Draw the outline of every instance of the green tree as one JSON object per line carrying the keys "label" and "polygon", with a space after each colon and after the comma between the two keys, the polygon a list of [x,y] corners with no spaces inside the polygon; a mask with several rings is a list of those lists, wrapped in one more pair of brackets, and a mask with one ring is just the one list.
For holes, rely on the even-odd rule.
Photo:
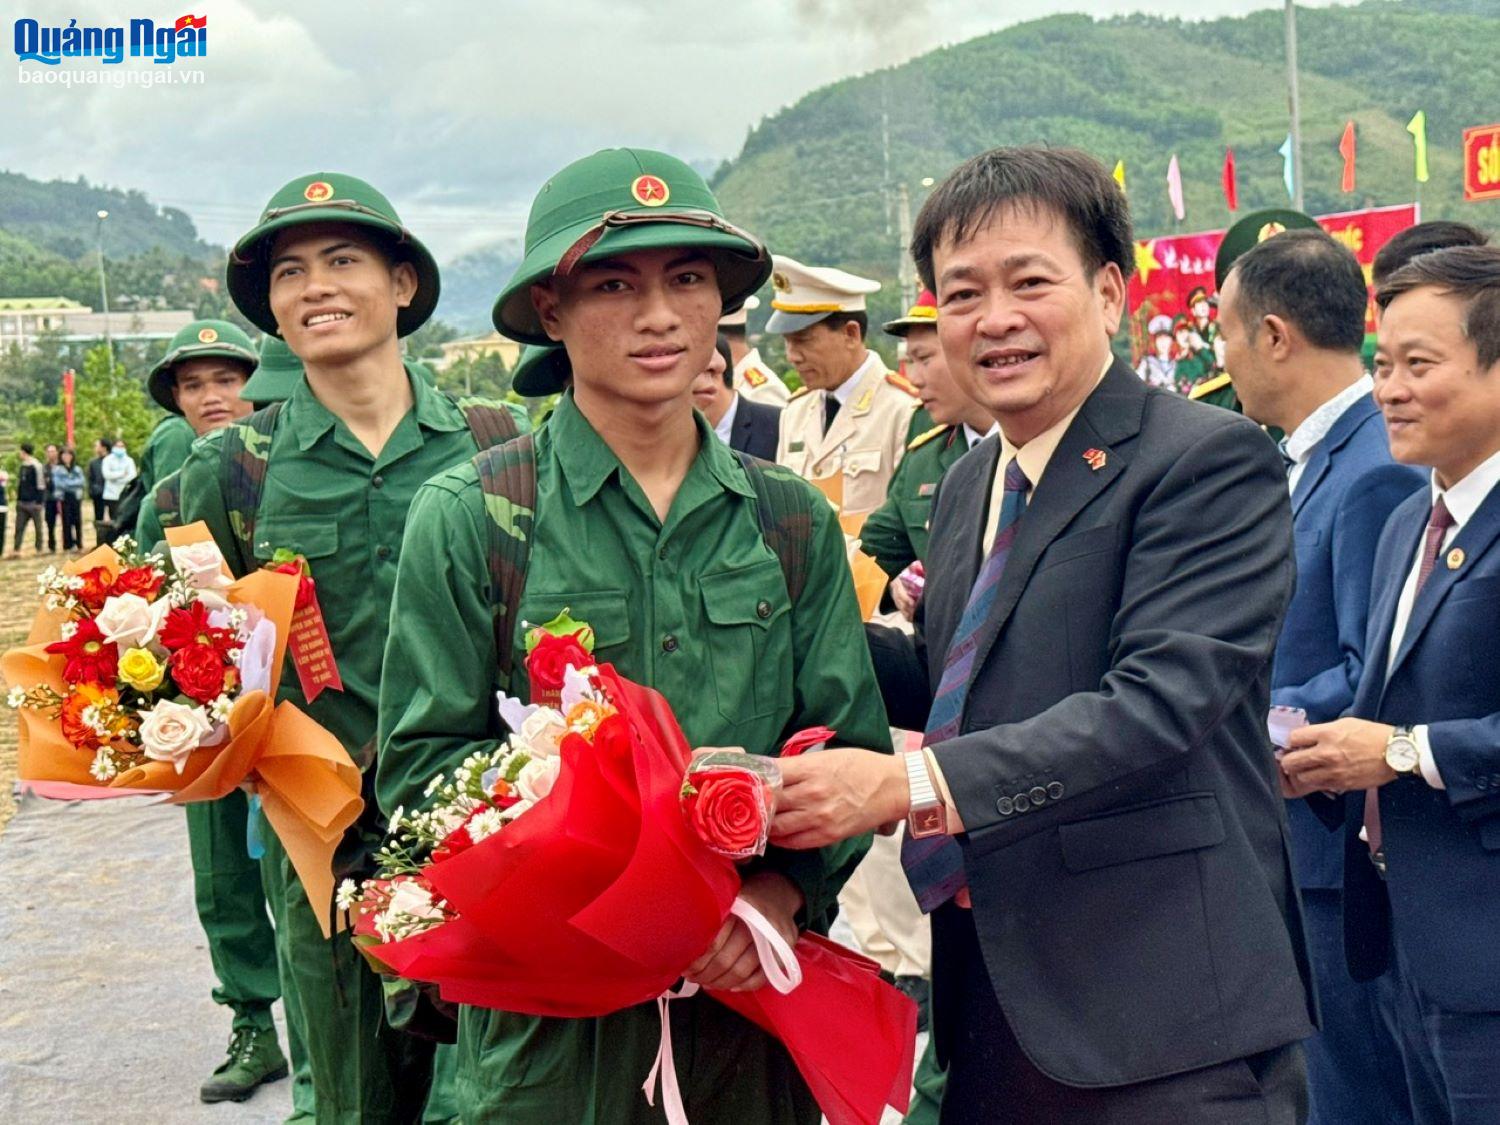
{"label": "green tree", "polygon": [[[149,403],[142,382],[128,373],[125,363],[117,361],[111,368],[106,347],[96,345],[84,355],[82,372],[75,378],[75,442],[86,450],[96,438],[104,435],[123,438],[132,454],[138,454],[160,415]],[[59,381],[55,405],[33,407],[27,413],[30,440],[39,446],[49,442],[62,444],[67,440],[62,388]]]}
{"label": "green tree", "polygon": [[457,329],[442,320],[431,319],[405,339],[404,346],[406,357],[413,359],[429,359],[442,357],[441,345],[457,338],[459,334]]}

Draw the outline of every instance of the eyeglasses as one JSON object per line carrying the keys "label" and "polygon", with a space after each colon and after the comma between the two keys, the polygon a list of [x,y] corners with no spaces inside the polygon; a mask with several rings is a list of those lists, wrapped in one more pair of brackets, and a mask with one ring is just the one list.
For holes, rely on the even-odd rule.
{"label": "eyeglasses", "polygon": [[683,225],[718,231],[742,239],[755,249],[754,260],[760,260],[766,256],[766,248],[756,236],[730,223],[721,216],[705,210],[612,210],[605,212],[597,223],[586,231],[560,258],[553,272],[555,276],[567,276],[608,229],[618,229],[635,226],[666,224]]}

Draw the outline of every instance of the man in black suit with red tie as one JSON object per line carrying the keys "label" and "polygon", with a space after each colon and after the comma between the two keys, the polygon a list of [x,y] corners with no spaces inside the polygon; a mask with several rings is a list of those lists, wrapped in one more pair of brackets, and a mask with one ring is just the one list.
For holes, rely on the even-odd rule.
{"label": "man in black suit with red tie", "polygon": [[1296,1123],[1306,1114],[1305,1070],[1298,1041],[1312,1031],[1314,1015],[1299,908],[1290,876],[1286,820],[1266,729],[1271,659],[1293,584],[1290,505],[1276,448],[1247,420],[1147,386],[1111,354],[1134,256],[1127,202],[1102,164],[1075,149],[1006,148],[970,159],[932,193],[915,225],[912,254],[938,301],[938,330],[949,368],[1001,427],[951,468],[938,489],[916,642],[881,633],[876,639],[908,669],[887,694],[892,723],[925,732],[923,751],[892,758],[851,747],[786,761],[773,841],[808,848],[907,817],[903,863],[934,928],[933,1016],[939,1059],[949,1070],[943,1124],[1024,1122],[1070,1125]]}

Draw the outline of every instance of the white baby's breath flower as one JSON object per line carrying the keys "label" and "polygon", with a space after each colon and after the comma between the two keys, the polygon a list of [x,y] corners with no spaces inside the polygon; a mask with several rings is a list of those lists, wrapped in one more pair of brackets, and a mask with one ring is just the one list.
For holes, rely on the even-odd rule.
{"label": "white baby's breath flower", "polygon": [[432,778],[425,787],[424,796],[430,797],[437,789],[441,787],[444,781],[444,774],[440,773]]}
{"label": "white baby's breath flower", "polygon": [[96,704],[84,708],[80,714],[80,720],[97,735],[106,736],[111,732],[105,722],[102,708]]}
{"label": "white baby's breath flower", "polygon": [[359,889],[353,879],[345,878],[340,884],[336,893],[336,905],[339,910],[346,911],[352,908],[359,898]]}
{"label": "white baby's breath flower", "polygon": [[77,622],[69,620],[62,623],[59,627],[59,635],[61,640],[66,641],[72,639],[76,634],[79,626]]}
{"label": "white baby's breath flower", "polygon": [[227,694],[220,694],[209,706],[209,714],[216,722],[227,723],[233,708],[233,702]]}
{"label": "white baby's breath flower", "polygon": [[85,584],[82,576],[69,576],[62,584],[66,590],[74,591],[82,589]]}
{"label": "white baby's breath flower", "polygon": [[19,686],[14,686],[9,689],[7,696],[7,705],[11,708],[15,709],[24,706],[26,699],[26,693],[24,689]]}

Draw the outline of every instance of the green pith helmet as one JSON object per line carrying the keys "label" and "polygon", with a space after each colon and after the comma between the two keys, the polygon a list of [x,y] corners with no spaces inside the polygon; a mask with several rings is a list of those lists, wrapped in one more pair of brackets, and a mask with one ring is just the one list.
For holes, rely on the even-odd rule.
{"label": "green pith helmet", "polygon": [[1283,230],[1304,229],[1317,229],[1318,225],[1314,219],[1304,213],[1290,209],[1278,208],[1254,212],[1237,221],[1226,231],[1218,249],[1215,262],[1215,289],[1222,290],[1226,278],[1236,260],[1260,242]]}
{"label": "green pith helmet", "polygon": [[317,223],[339,222],[366,226],[382,233],[388,250],[399,260],[410,261],[417,275],[417,290],[409,306],[397,312],[397,334],[404,337],[419,328],[431,316],[439,297],[439,270],[428,249],[404,227],[390,201],[365,181],[338,173],[320,172],[297,177],[278,190],[267,204],[257,225],[235,244],[228,263],[227,282],[232,299],[245,317],[270,335],[279,332],[269,301],[269,251],[275,234],[289,227]]}
{"label": "green pith helmet", "polygon": [[259,346],[260,364],[250,379],[240,390],[239,398],[258,405],[289,399],[303,376],[303,364],[286,343],[277,336],[266,334],[261,339]]}
{"label": "green pith helmet", "polygon": [[247,375],[255,370],[258,360],[255,349],[246,333],[234,324],[223,320],[206,319],[192,321],[174,335],[163,358],[157,363],[148,376],[148,390],[154,400],[169,412],[181,415],[181,411],[175,403],[172,391],[175,384],[175,368],[179,363],[198,358],[222,358],[234,360],[246,365]]}
{"label": "green pith helmet", "polygon": [[771,273],[771,257],[757,238],[727,223],[716,198],[698,173],[673,156],[644,149],[607,149],[577,161],[555,174],[539,191],[529,214],[525,243],[525,257],[495,303],[492,318],[497,330],[522,343],[549,345],[531,301],[529,286],[554,274],[565,274],[581,263],[641,250],[674,247],[699,248],[715,261],[725,313],[736,311]]}
{"label": "green pith helmet", "polygon": [[562,391],[571,377],[571,369],[566,350],[558,345],[524,345],[512,374],[512,387],[518,394],[529,397],[542,397]]}

